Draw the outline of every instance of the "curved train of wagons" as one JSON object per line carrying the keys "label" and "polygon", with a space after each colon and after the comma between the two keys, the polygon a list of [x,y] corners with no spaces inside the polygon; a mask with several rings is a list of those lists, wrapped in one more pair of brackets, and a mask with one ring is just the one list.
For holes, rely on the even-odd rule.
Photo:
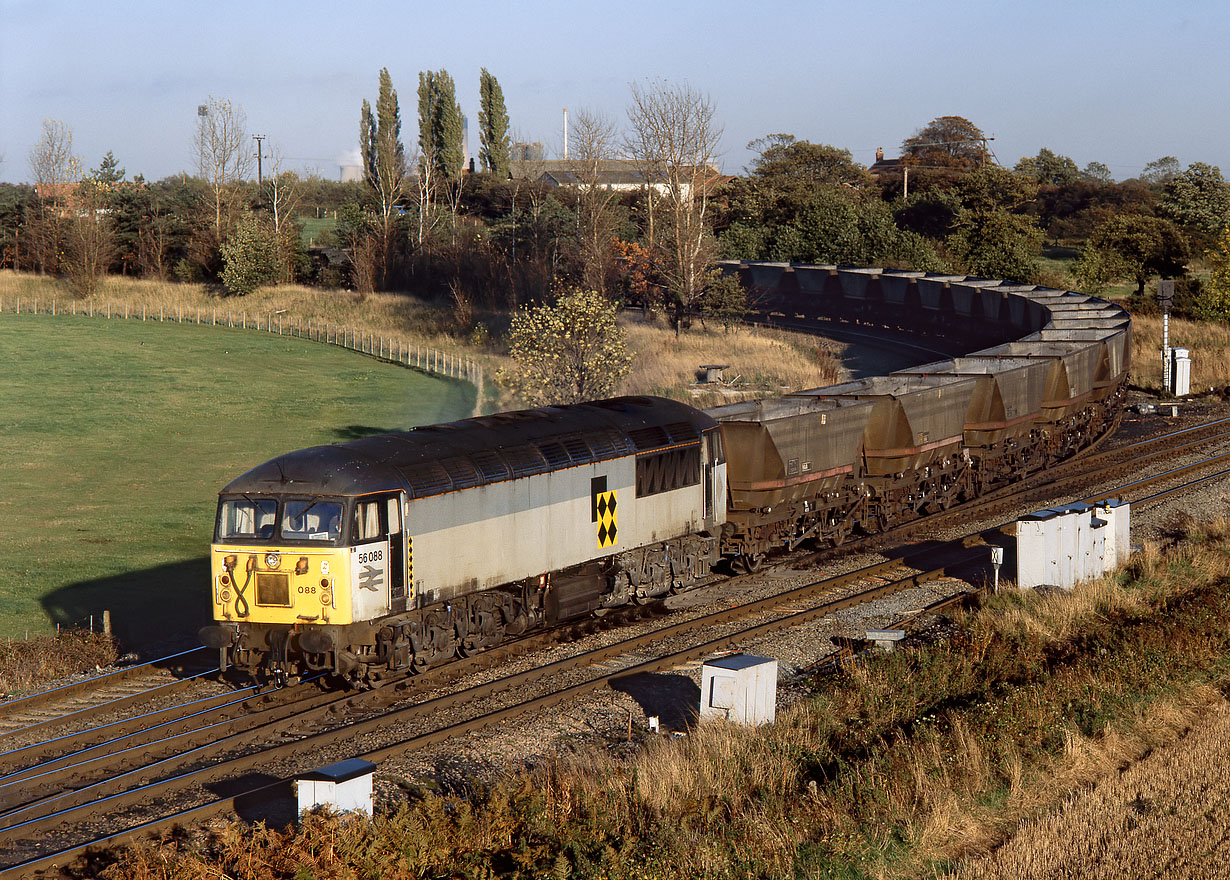
{"label": "curved train of wagons", "polygon": [[213,623],[200,630],[201,642],[219,652],[220,667],[279,677],[329,672],[351,682],[374,681],[399,670],[420,671],[451,657],[479,651],[520,633],[634,603],[648,603],[706,580],[719,565],[754,571],[769,552],[809,541],[833,546],[856,534],[872,534],[971,498],[1074,454],[1114,428],[1121,412],[1131,354],[1131,318],[1112,303],[1061,290],[958,276],[844,267],[730,263],[758,302],[761,321],[840,322],[954,340],[970,353],[867,379],[703,410],[659,397],[631,397],[502,413],[291,452],[258,466],[229,483],[220,494],[211,557]]}

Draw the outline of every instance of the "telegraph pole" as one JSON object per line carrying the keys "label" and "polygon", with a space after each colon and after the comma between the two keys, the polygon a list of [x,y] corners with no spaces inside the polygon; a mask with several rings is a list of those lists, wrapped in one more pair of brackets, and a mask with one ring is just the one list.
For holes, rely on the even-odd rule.
{"label": "telegraph pole", "polygon": [[257,142],[257,152],[256,156],[258,160],[258,188],[263,186],[262,165],[262,143],[266,136],[262,135],[253,135],[253,139]]}

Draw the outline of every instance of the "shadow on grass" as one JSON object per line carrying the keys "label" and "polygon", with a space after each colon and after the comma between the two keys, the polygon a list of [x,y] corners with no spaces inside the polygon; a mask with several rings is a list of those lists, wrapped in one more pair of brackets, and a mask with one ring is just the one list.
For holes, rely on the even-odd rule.
{"label": "shadow on grass", "polygon": [[362,425],[349,425],[337,429],[333,432],[337,440],[342,441],[361,439],[367,437],[395,432],[400,429],[378,427]]}
{"label": "shadow on grass", "polygon": [[192,647],[197,644],[196,631],[210,620],[209,588],[210,580],[209,561],[207,556],[185,561],[74,584],[55,590],[40,601],[50,621],[66,626],[80,626],[93,615],[96,629],[100,628],[104,610],[110,610],[113,631],[124,651],[135,651],[147,660],[161,650],[173,649],[177,645]]}

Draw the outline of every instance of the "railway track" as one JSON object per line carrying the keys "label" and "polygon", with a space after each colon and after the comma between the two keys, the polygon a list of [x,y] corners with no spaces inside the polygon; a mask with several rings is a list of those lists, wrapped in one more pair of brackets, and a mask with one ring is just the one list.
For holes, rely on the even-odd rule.
{"label": "railway track", "polygon": [[[293,769],[272,779],[256,772],[297,765],[302,771],[337,758],[339,743],[372,740],[370,746],[352,755],[375,760],[429,746],[604,687],[620,677],[672,668],[687,661],[901,591],[986,565],[985,532],[942,548],[954,558],[941,564],[914,557],[893,559],[720,612],[693,616],[605,646],[476,685],[445,691],[447,679],[506,665],[520,654],[543,649],[537,640],[504,646],[414,678],[392,680],[376,691],[348,694],[320,693],[307,686],[266,694],[235,694],[202,702],[177,718],[133,720],[91,731],[92,742],[77,740],[75,755],[50,757],[58,749],[49,741],[21,754],[0,755],[0,851],[5,876],[21,876],[64,861],[87,846],[116,842],[160,828],[234,810],[237,800],[265,797],[284,787]],[[1080,462],[1047,473],[1044,486],[1017,487],[991,502],[1016,505],[1038,492],[1059,490],[1068,468],[1102,474],[1135,469],[1166,456],[1230,438],[1230,419],[1083,456]],[[466,706],[491,706],[499,696],[547,681],[562,684],[434,730],[426,720]],[[99,835],[99,817],[145,813],[158,800],[164,815],[115,834]],[[1173,468],[1107,493],[1154,500],[1182,489],[1176,486],[1145,497],[1138,493],[1182,476]],[[122,773],[105,758],[116,753],[149,756]],[[967,586],[922,608],[925,614],[972,593]],[[226,797],[210,797],[204,787],[247,777],[249,782],[228,784]],[[1186,468],[1215,466],[1230,456],[1221,453]],[[391,727],[419,731],[376,741]],[[970,518],[968,505],[943,515]],[[79,829],[78,842],[67,844],[67,829]],[[625,658],[655,653],[655,657],[629,664]],[[927,529],[934,532],[935,517],[927,518]],[[792,560],[796,566],[810,558],[799,555]]]}

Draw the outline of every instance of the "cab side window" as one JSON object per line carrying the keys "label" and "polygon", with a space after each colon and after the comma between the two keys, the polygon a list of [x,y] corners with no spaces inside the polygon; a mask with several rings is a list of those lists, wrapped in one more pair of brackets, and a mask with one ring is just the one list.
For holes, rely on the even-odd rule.
{"label": "cab side window", "polygon": [[357,502],[354,511],[354,534],[356,543],[381,539],[384,535],[382,530],[380,513],[381,503],[374,500]]}

